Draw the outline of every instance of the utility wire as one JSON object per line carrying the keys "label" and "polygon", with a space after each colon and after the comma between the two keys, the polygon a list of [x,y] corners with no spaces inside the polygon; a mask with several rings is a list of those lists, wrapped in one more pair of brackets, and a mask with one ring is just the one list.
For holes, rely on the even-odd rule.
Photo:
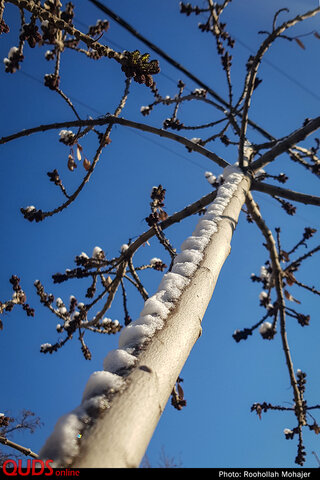
{"label": "utility wire", "polygon": [[[109,34],[108,37],[108,44],[112,45],[113,47],[121,50],[125,50],[125,47],[114,41],[115,40],[110,39]],[[176,85],[177,84],[177,80],[174,79],[161,71],[158,73],[166,78]],[[86,28],[87,29],[89,28],[88,24],[87,24],[83,22],[78,19],[76,19],[75,18],[74,23]],[[192,92],[192,90],[186,87],[186,91],[187,90],[190,92]]]}
{"label": "utility wire", "polygon": [[[104,115],[102,112],[91,106],[85,103],[77,98],[73,96],[69,95],[69,98],[73,101],[79,105],[80,105],[85,108],[89,109],[95,113],[99,115]],[[43,87],[44,83],[43,80],[42,80],[27,72],[23,70],[19,70],[18,73],[25,76],[30,79],[42,85]]]}
{"label": "utility wire", "polygon": [[[176,62],[164,52],[150,42],[137,32],[126,22],[98,1],[96,0],[89,0],[99,8],[102,6],[102,10],[139,39],[160,55],[164,57],[167,61],[178,69],[184,72],[186,75],[208,91],[211,95],[226,106],[228,106],[227,102],[209,87],[206,85],[177,62]],[[166,147],[160,143],[146,137],[138,132],[133,131],[133,133],[165,150],[169,151],[174,155],[184,159],[203,170],[203,167],[196,162],[176,152],[168,147]],[[76,98],[70,96],[71,99],[81,105],[101,115],[102,112]],[[250,125],[257,129],[261,133],[269,139],[273,138],[271,135],[259,126],[249,120]],[[20,73],[38,83],[43,84],[41,80],[26,72],[20,70]],[[285,75],[288,79],[293,80],[290,76],[270,62],[265,62]],[[304,88],[302,84],[296,81],[294,81],[298,86],[303,88],[309,93],[313,94],[314,97],[320,100],[318,96],[309,90]],[[237,40],[240,44],[251,51],[251,49],[243,42],[238,39]],[[82,24],[86,26],[83,22],[78,21],[78,23]],[[166,75],[167,78],[173,81],[173,79]],[[119,44],[117,47],[123,48]],[[300,215],[296,215],[302,218]]]}
{"label": "utility wire", "polygon": [[[320,101],[320,96],[308,88],[302,83],[297,80],[292,76],[282,69],[280,67],[269,60],[265,58],[264,58],[263,62],[268,65],[286,78],[286,79],[290,81],[310,95],[314,98]],[[252,48],[240,39],[237,36],[236,38],[233,34],[234,41],[235,39],[237,43],[242,46],[246,49],[252,54],[256,53]],[[205,22],[205,18],[204,13],[200,14],[200,18],[204,20]],[[319,4],[320,4],[320,0],[319,0]]]}
{"label": "utility wire", "polygon": [[[290,81],[310,95],[317,100],[320,101],[320,96],[315,93],[308,88],[286,72],[272,62],[267,59],[264,59],[264,63],[268,65],[288,79]],[[235,40],[241,45],[245,48],[252,53],[255,53],[253,49],[252,49],[244,42],[238,38],[234,37]]]}
{"label": "utility wire", "polygon": [[[203,171],[205,170],[205,167],[201,165],[195,161],[182,154],[175,151],[169,147],[166,146],[161,143],[156,141],[152,138],[149,138],[138,131],[129,129],[129,131],[138,136],[144,140],[154,144],[160,148],[169,152],[177,157],[179,157],[185,160],[189,163],[192,164]],[[105,115],[101,111],[85,103],[77,98],[73,96],[69,95],[69,97],[73,102],[78,104],[85,108],[90,110],[99,115]],[[18,73],[25,76],[33,81],[43,85],[43,81],[31,74],[22,70]]]}
{"label": "utility wire", "polygon": [[[182,72],[194,81],[200,86],[208,91],[212,96],[226,107],[229,107],[228,103],[217,93],[195,76],[179,63],[173,59],[165,52],[150,41],[136,30],[130,24],[99,1],[97,0],[88,0],[98,8],[108,15],[150,48],[165,59],[169,63]],[[308,93],[314,96],[319,101],[320,97],[313,92],[306,88],[287,74],[282,70],[269,61],[265,61],[271,66]],[[249,119],[248,122],[251,126],[259,131],[263,135],[270,140],[273,139],[272,135]],[[77,103],[86,107],[100,114],[97,110],[77,99],[73,98]],[[251,48],[239,39],[237,39],[238,43],[247,49],[252,52]],[[165,75],[169,80],[174,81],[170,76]],[[200,167],[201,166],[192,161],[192,163]],[[83,22],[78,21],[78,23],[82,24],[86,26]],[[124,48],[120,45],[116,44],[119,48]],[[24,73],[31,78],[33,77],[29,74]],[[233,112],[239,115],[239,112]],[[189,161],[186,157],[182,157]],[[172,153],[176,154],[173,150]],[[37,78],[36,81],[40,81]]]}
{"label": "utility wire", "polygon": [[[127,22],[99,1],[97,0],[88,0],[98,8],[109,16],[131,33],[137,38],[144,43],[151,49],[163,58],[170,64],[185,74],[185,75],[207,91],[212,96],[226,108],[230,108],[230,105],[217,93],[214,90],[193,74],[178,62],[171,57],[165,52],[145,37],[138,32]],[[274,137],[264,129],[251,120],[249,118],[248,122],[251,126],[261,133],[264,137],[270,140],[274,140]],[[240,112],[234,111],[235,114],[240,115]]]}
{"label": "utility wire", "polygon": [[[122,18],[107,7],[98,0],[88,0],[98,8],[108,15],[119,24],[163,58],[170,64],[182,72],[188,77],[200,86],[205,89],[218,101],[225,107],[229,108],[229,104],[216,92],[210,87],[203,82],[165,52],[141,34],[131,25]],[[320,96],[313,92],[273,63],[265,59],[265,63],[269,65],[296,85],[317,100],[320,101]],[[275,139],[272,135],[254,122],[249,119],[248,123],[265,137],[271,140]],[[237,38],[237,42],[252,53],[254,53],[252,49],[242,41]],[[238,116],[239,112],[235,111],[235,112]]]}
{"label": "utility wire", "polygon": [[[320,102],[320,96],[318,95],[285,71],[277,65],[265,58],[264,63],[268,65],[294,84],[301,89]],[[256,52],[244,42],[237,37],[233,36],[237,43],[247,49],[252,55]],[[114,47],[123,50],[126,48],[122,45],[121,45],[113,40],[112,41],[108,35],[108,42]],[[166,74],[165,75],[161,70],[159,74],[165,77],[172,82],[176,84],[177,82],[173,78]],[[84,27],[88,28],[88,25],[81,21],[76,18],[75,22]],[[187,90],[191,92],[192,90],[187,88]]]}
{"label": "utility wire", "polygon": [[[135,130],[129,129],[129,131],[147,141],[156,145],[160,148],[169,152],[175,156],[183,159],[197,167],[203,171],[205,171],[203,167],[195,161],[175,151],[159,142],[156,141],[152,138],[150,138]],[[102,115],[102,112],[95,108],[85,103],[73,96],[70,96],[70,99],[84,107],[89,109],[97,114]],[[22,70],[21,69],[18,73],[25,76],[33,81],[43,85],[43,81],[29,73]],[[272,204],[273,202],[269,196],[261,193],[257,191],[255,194],[260,200],[262,202],[266,202]],[[302,220],[311,223],[310,218],[309,220],[305,217],[298,213],[294,216]]]}

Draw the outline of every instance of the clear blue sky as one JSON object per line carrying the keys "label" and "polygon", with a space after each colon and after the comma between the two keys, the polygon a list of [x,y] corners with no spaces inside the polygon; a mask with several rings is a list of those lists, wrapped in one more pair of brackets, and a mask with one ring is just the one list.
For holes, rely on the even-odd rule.
{"label": "clear blue sky", "polygon": [[[73,267],[74,257],[84,251],[90,255],[94,246],[100,245],[110,257],[118,255],[121,245],[146,230],[145,218],[149,213],[149,197],[152,187],[161,183],[167,189],[166,206],[168,214],[177,211],[211,191],[203,172],[220,173],[219,168],[207,159],[172,142],[118,126],[112,130],[112,144],[106,149],[94,175],[76,202],[63,212],[38,224],[32,224],[23,219],[19,209],[30,204],[47,211],[64,200],[57,188],[49,182],[46,173],[57,167],[68,190],[73,191],[83,175],[81,167],[71,173],[66,168],[68,149],[58,141],[58,131],[35,135],[1,146],[0,187],[2,232],[1,237],[0,301],[12,295],[8,279],[13,273],[19,276],[30,305],[36,309],[35,319],[27,318],[19,307],[3,317],[4,329],[0,333],[1,392],[0,411],[15,415],[24,407],[39,415],[45,425],[32,436],[19,435],[14,439],[38,452],[58,418],[78,405],[87,379],[93,371],[102,369],[103,359],[109,350],[117,347],[117,337],[88,335],[87,341],[93,353],[92,361],[85,361],[76,338],[57,353],[46,355],[40,354],[40,344],[57,342],[56,318],[40,305],[32,283],[40,278],[48,292],[67,300],[71,294],[83,299],[88,285],[82,281],[53,286],[51,274]],[[249,409],[254,402],[292,405],[292,396],[279,335],[272,341],[263,340],[258,332],[247,340],[238,344],[232,338],[233,330],[251,326],[263,316],[258,297],[261,287],[250,282],[250,273],[258,273],[267,258],[260,233],[242,215],[236,230],[230,255],[221,273],[214,295],[203,322],[203,332],[181,374],[188,406],[178,413],[168,404],[147,452],[151,464],[157,467],[162,448],[185,467],[294,467],[297,439],[285,440],[282,429],[295,427],[295,419],[291,413],[268,412],[260,419]],[[267,54],[259,75],[263,80],[254,96],[250,117],[278,138],[301,126],[305,118],[318,116],[320,102],[319,79],[319,40],[312,36],[305,36],[305,51],[295,43],[279,39]],[[180,15],[178,1],[105,0],[106,4],[146,36],[224,97],[228,95],[212,36],[201,33],[197,26],[202,17]],[[43,86],[43,75],[53,71],[53,64],[44,59],[44,49],[26,47],[22,70],[12,75],[1,70],[1,136],[44,123],[74,119],[72,112],[60,98]],[[115,109],[125,85],[117,62],[103,60],[96,62],[72,51],[62,55],[62,89],[70,96],[82,118],[102,115]],[[236,40],[232,73],[236,93],[240,94],[247,59],[257,48],[263,37],[256,32],[272,28],[273,12],[282,7],[289,7],[291,17],[315,7],[317,0],[247,0],[233,2],[225,15],[229,32]],[[302,303],[298,310],[311,316],[310,326],[303,328],[293,319],[288,318],[288,335],[295,367],[308,372],[306,398],[310,404],[320,404],[319,363],[319,299],[294,287],[291,291]],[[256,193],[255,197],[270,228],[281,227],[283,247],[289,249],[298,241],[305,226],[320,228],[318,208],[298,205],[297,215],[289,218],[270,197]],[[173,107],[162,107],[143,118],[139,108],[152,102],[152,96],[146,87],[134,83],[123,117],[159,126],[170,115]],[[289,177],[287,187],[317,195],[320,182],[283,156],[268,171],[275,174],[285,171]],[[112,20],[110,28],[101,41],[118,50],[149,50]],[[197,86],[160,58],[161,73],[156,78],[161,95],[175,95],[177,80],[182,79],[191,91]],[[3,59],[18,40],[18,10],[9,4],[4,16],[12,31],[0,38],[0,54]],[[76,27],[84,29],[105,16],[88,1],[75,1]],[[196,124],[218,118],[208,107],[184,104],[179,117],[187,124]],[[298,278],[319,288],[319,256],[303,265]],[[197,216],[167,231],[176,248],[193,231]],[[319,437],[305,429],[304,435],[307,454],[306,467],[317,467],[312,451],[320,454]],[[156,256],[168,261],[166,254],[154,240],[135,256],[142,263]],[[237,160],[233,151],[217,141],[208,147],[231,163]],[[320,29],[320,19],[319,15],[289,33],[301,34]],[[135,318],[142,309],[142,301],[132,291],[129,300],[130,315]],[[146,274],[148,292],[152,293],[160,282],[161,273]],[[123,321],[121,298],[114,305],[109,316]],[[84,154],[90,158],[94,152],[94,142],[83,141]],[[261,137],[250,131],[251,141],[261,141]],[[319,232],[309,246],[319,243]],[[189,138],[202,134],[190,132]]]}

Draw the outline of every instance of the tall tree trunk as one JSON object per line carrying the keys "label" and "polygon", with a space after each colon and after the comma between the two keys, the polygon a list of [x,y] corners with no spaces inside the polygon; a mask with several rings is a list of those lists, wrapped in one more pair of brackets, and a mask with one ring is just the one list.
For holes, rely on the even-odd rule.
{"label": "tall tree trunk", "polygon": [[[75,449],[74,439],[68,440],[70,433],[61,440],[61,430],[66,423],[71,423],[75,420],[75,432],[79,430],[79,423],[74,419],[81,417],[77,409],[59,422],[55,430],[40,453],[42,458],[54,458],[57,464],[68,464],[74,467],[138,467],[183,366],[186,361],[193,346],[201,334],[201,322],[213,293],[220,271],[231,249],[230,244],[246,194],[250,188],[250,179],[238,170],[236,174],[231,166],[231,174],[224,174],[225,182],[219,189],[215,201],[209,206],[206,216],[200,219],[192,239],[201,237],[201,229],[212,216],[215,208],[219,213],[215,221],[217,227],[215,233],[211,234],[202,254],[202,259],[166,319],[162,328],[158,329],[142,347],[136,355],[134,366],[121,373],[121,369],[117,371],[115,377],[122,376],[123,382],[109,398],[109,402],[103,413],[99,415],[89,428],[83,430],[83,434]],[[124,353],[130,357],[128,347],[127,332],[131,331],[128,325],[120,338],[120,347],[117,353]],[[65,443],[65,449],[71,448],[72,452],[67,452],[57,446],[56,442]],[[90,396],[91,387],[88,382],[83,401]],[[131,330],[135,327],[134,321]]]}

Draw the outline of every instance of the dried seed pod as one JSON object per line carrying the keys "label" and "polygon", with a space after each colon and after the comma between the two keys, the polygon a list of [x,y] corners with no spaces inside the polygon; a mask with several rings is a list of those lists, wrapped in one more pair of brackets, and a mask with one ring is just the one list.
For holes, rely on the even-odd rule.
{"label": "dried seed pod", "polygon": [[76,153],[78,161],[81,161],[82,157],[81,156],[82,147],[78,144],[77,143],[77,148]]}
{"label": "dried seed pod", "polygon": [[77,166],[72,155],[70,154],[69,154],[68,159],[68,161],[67,165],[69,170],[72,171],[77,167]]}
{"label": "dried seed pod", "polygon": [[90,161],[86,158],[84,158],[83,162],[83,166],[86,171],[89,171],[91,166],[91,165]]}

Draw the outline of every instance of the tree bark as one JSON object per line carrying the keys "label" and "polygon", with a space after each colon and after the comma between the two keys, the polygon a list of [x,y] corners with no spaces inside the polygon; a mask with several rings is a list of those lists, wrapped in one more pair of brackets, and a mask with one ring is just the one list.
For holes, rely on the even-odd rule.
{"label": "tree bark", "polygon": [[231,250],[230,244],[246,194],[250,187],[250,179],[244,175],[221,217],[217,232],[213,234],[209,243],[205,249],[203,258],[190,282],[183,292],[173,312],[170,313],[163,328],[156,332],[143,351],[139,354],[137,363],[126,378],[126,386],[123,391],[116,393],[112,399],[111,405],[85,434],[81,440],[79,455],[73,459],[72,467],[101,467],[105,468],[138,467],[183,366],[186,361],[193,346],[201,334],[201,322],[213,293],[220,271]]}

